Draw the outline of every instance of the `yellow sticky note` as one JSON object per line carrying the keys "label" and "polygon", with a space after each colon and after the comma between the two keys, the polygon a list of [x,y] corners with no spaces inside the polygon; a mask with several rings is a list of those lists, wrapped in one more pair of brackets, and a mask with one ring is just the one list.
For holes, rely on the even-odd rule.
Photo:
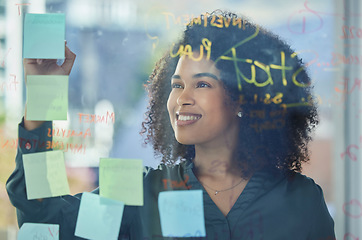
{"label": "yellow sticky note", "polygon": [[67,120],[68,100],[68,75],[27,75],[27,109],[26,120],[46,120]]}
{"label": "yellow sticky note", "polygon": [[64,160],[64,153],[61,151],[45,151],[47,152],[32,153],[23,155],[23,162],[27,195],[29,200],[33,199],[44,198],[66,195],[70,193],[69,188],[66,172]]}
{"label": "yellow sticky note", "polygon": [[100,196],[121,201],[126,205],[143,206],[143,165],[142,160],[136,159],[123,159],[105,158],[101,158],[100,161],[99,179],[100,191]]}

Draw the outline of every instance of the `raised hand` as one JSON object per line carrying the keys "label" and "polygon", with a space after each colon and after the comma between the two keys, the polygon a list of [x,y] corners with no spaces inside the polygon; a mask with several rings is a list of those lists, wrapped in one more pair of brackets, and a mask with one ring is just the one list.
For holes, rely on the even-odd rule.
{"label": "raised hand", "polygon": [[[76,56],[66,45],[65,47],[65,59],[62,65],[58,65],[56,59],[24,59],[23,61],[25,77],[25,84],[28,75],[69,75],[75,60]],[[30,121],[26,120],[26,106],[25,109],[24,127],[28,130],[32,130],[39,127],[44,121]]]}
{"label": "raised hand", "polygon": [[55,59],[24,59],[23,61],[25,76],[25,82],[26,80],[26,76],[29,75],[69,75],[70,73],[75,60],[76,55],[66,46],[65,47],[65,59],[62,65],[57,65],[57,60]]}

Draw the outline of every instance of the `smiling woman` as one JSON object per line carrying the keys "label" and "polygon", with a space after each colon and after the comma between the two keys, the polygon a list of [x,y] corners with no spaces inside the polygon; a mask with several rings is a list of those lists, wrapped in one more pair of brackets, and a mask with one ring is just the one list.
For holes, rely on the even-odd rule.
{"label": "smiling woman", "polygon": [[[287,44],[271,33],[234,14],[219,12],[199,16],[201,21],[208,24],[193,24],[200,21],[191,21],[179,42],[158,62],[148,81],[149,105],[142,131],[146,136],[146,142],[153,144],[155,153],[162,155],[162,163],[157,169],[145,168],[143,183],[144,206],[125,206],[119,232],[118,239],[161,239],[171,237],[194,237],[211,240],[224,239],[334,239],[334,223],[327,209],[321,188],[311,179],[301,174],[301,163],[309,161],[308,146],[312,132],[318,121],[315,103],[311,93],[310,80],[302,63]],[[60,239],[78,239],[83,236],[76,228],[82,195],[54,197],[36,201],[27,200],[22,161],[23,154],[44,151],[41,147],[20,144],[16,168],[6,184],[11,202],[17,209],[19,225],[28,222],[60,224]],[[35,61],[30,65],[26,59],[24,65],[27,74],[33,71],[53,74],[60,71],[68,75],[76,57],[67,47],[64,65],[56,66],[54,61],[49,61],[54,70],[43,65],[41,61]],[[32,137],[40,140],[49,139],[47,132],[52,130],[51,122],[39,122],[29,121],[25,118],[19,126],[19,137]],[[177,223],[170,227],[170,222],[162,219],[162,209],[185,216],[189,223],[172,216]],[[189,49],[197,49],[205,43],[205,39],[209,40],[207,55],[194,51],[191,55]],[[262,86],[255,84],[270,78],[281,80]],[[173,197],[159,202],[160,196],[165,199],[169,193],[179,193]],[[224,19],[225,27],[216,24],[216,19]],[[243,22],[242,28],[229,22]],[[186,51],[177,51],[181,46],[188,46]],[[250,67],[250,58],[258,68]],[[282,53],[294,57],[284,59]],[[96,189],[92,192],[98,195],[100,190]],[[200,218],[194,223],[194,215]],[[201,225],[195,230],[192,225]],[[186,195],[190,198],[174,197]],[[296,81],[301,84],[287,84]],[[114,180],[113,185],[120,183]],[[186,228],[184,232],[177,231]]]}
{"label": "smiling woman", "polygon": [[[291,237],[299,239],[334,239],[333,221],[329,214],[325,204],[321,188],[311,179],[300,174],[303,162],[309,161],[308,146],[313,131],[318,122],[318,117],[310,79],[301,60],[289,46],[272,33],[234,14],[218,11],[211,14],[201,15],[201,21],[210,23],[216,16],[220,19],[242,19],[243,29],[232,26],[221,28],[212,24],[195,24],[191,21],[179,42],[157,64],[147,86],[150,98],[147,120],[143,124],[143,133],[147,134],[146,142],[151,142],[156,153],[160,153],[163,162],[171,168],[179,169],[181,176],[191,174],[190,180],[204,191],[204,205],[210,204],[218,207],[205,207],[207,235],[213,237],[219,231],[215,222],[219,221],[234,227],[226,239],[242,239],[250,234],[257,238],[278,239],[287,239]],[[205,39],[211,42],[210,56],[204,56],[197,51]],[[245,227],[245,223],[252,220],[256,210],[260,218],[260,227]],[[186,51],[173,54],[183,46],[197,50],[191,53]],[[178,160],[193,170],[187,171],[175,164]],[[284,225],[283,229],[278,232],[274,231],[278,226]],[[219,210],[227,219],[218,215]],[[316,215],[319,220],[312,220]]]}

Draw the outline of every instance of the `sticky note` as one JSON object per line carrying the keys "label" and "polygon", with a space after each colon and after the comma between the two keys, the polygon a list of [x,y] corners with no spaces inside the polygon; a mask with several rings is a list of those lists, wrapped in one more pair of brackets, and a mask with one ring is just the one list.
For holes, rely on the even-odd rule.
{"label": "sticky note", "polygon": [[52,197],[66,195],[70,193],[69,188],[66,172],[64,160],[64,152],[60,151],[49,151],[36,153],[24,154],[23,157],[23,162],[25,179],[27,196],[29,200],[34,199]]}
{"label": "sticky note", "polygon": [[179,191],[168,191],[159,193],[158,204],[159,209],[162,233],[163,237],[202,237],[206,236],[203,202],[202,190],[181,190]]}
{"label": "sticky note", "polygon": [[26,120],[38,120],[42,121],[57,120],[67,120],[68,102],[68,84],[69,80],[67,75],[27,75],[27,109]]}
{"label": "sticky note", "polygon": [[59,225],[57,224],[51,224],[31,223],[24,223],[19,230],[17,238],[19,240],[39,239],[44,240],[59,240]]}
{"label": "sticky note", "polygon": [[105,158],[101,158],[99,168],[99,178],[100,194],[101,196],[121,201],[126,205],[143,206],[143,165],[142,160],[136,159],[125,159]]}
{"label": "sticky note", "polygon": [[124,204],[122,202],[110,199],[103,198],[96,194],[84,192],[82,195],[76,226],[75,233],[76,236],[88,239],[98,240],[102,240],[107,239],[107,240],[118,239],[119,232],[124,208]]}
{"label": "sticky note", "polygon": [[65,15],[61,13],[52,13],[50,14],[26,14],[24,21],[24,49],[23,47],[24,58],[45,59],[64,59],[65,49]]}

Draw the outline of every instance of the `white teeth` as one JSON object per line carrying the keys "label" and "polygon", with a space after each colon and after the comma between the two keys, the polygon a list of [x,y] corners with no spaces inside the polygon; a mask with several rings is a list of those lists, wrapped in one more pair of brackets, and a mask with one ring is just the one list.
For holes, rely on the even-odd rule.
{"label": "white teeth", "polygon": [[185,121],[196,120],[200,118],[199,116],[182,115],[179,115],[178,120],[183,121]]}

